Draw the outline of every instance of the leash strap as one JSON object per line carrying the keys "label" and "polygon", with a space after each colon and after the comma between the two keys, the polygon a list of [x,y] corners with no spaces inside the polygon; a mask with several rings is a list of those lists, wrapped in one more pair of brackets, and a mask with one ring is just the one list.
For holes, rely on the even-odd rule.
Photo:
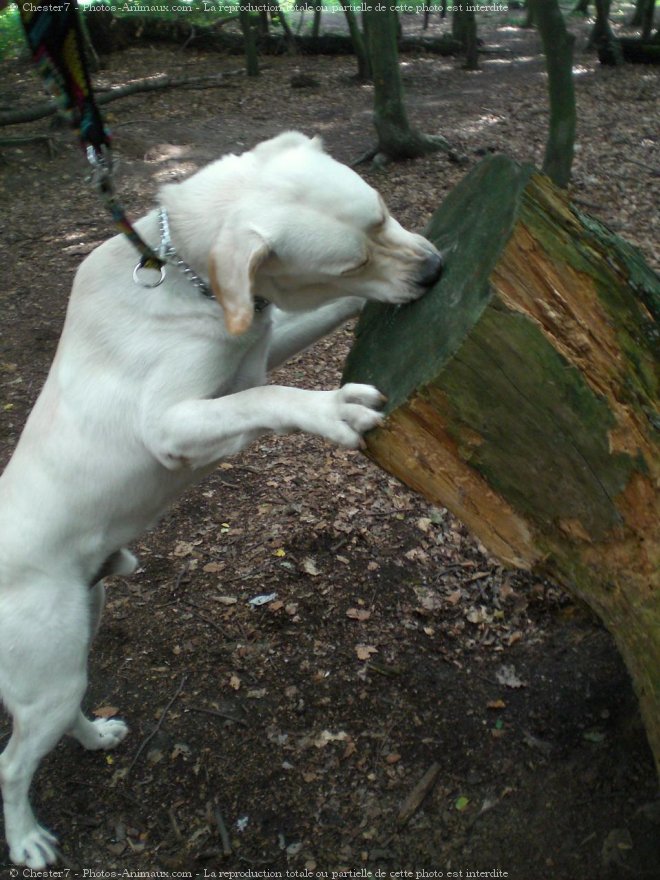
{"label": "leash strap", "polygon": [[160,269],[162,282],[165,262],[141,238],[129,220],[114,191],[112,176],[111,136],[105,125],[95,100],[86,62],[77,2],[60,5],[64,11],[55,12],[42,10],[33,4],[18,3],[19,12],[33,58],[48,90],[53,93],[72,125],[92,167],[94,182],[119,231],[128,237],[141,256],[136,272],[142,268]]}

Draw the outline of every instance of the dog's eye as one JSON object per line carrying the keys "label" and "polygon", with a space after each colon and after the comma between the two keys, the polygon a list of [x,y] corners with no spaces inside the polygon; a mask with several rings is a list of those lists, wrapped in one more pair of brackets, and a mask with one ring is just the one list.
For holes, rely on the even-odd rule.
{"label": "dog's eye", "polygon": [[341,272],[341,277],[351,276],[357,274],[363,270],[369,264],[370,260],[369,254],[365,259],[356,266],[352,267]]}

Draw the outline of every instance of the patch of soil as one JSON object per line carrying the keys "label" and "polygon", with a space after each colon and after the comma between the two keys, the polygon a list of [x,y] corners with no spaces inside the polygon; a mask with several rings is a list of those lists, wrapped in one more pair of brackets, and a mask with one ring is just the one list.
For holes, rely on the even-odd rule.
{"label": "patch of soil", "polygon": [[[524,880],[651,877],[659,863],[655,772],[628,677],[610,636],[555,586],[500,567],[447,512],[430,506],[356,453],[337,450],[312,437],[268,438],[219,469],[135,546],[142,565],[134,577],[110,581],[105,623],[92,653],[87,707],[98,714],[119,714],[131,723],[131,737],[113,754],[86,753],[66,740],[44,761],[34,785],[34,804],[44,824],[61,834],[65,865],[99,870],[244,872],[238,876],[371,871],[466,877],[469,870]],[[268,58],[260,79],[229,77],[220,89],[136,95],[111,105],[124,203],[134,216],[151,204],[159,183],[179,178],[227,151],[238,152],[289,127],[322,134],[331,153],[349,162],[372,146],[371,87],[354,85],[350,58]],[[73,274],[81,258],[109,234],[109,221],[84,180],[85,165],[67,131],[52,130],[53,156],[37,145],[4,149],[0,192],[9,212],[2,223],[3,335],[0,349],[2,460],[7,461],[53,356]],[[547,116],[543,67],[535,35],[508,28],[492,16],[481,27],[487,49],[479,73],[467,73],[454,60],[420,55],[402,60],[410,114],[418,128],[443,134],[469,161],[467,168],[449,164],[443,154],[365,174],[405,225],[421,229],[445,194],[487,150],[538,163],[542,157]],[[584,206],[642,248],[651,262],[658,221],[651,187],[657,136],[657,72],[644,67],[604,70],[584,48],[585,34],[578,27],[579,144],[572,195]],[[237,69],[238,59],[161,47],[133,49],[111,56],[98,81],[107,85],[162,72],[194,75]],[[336,386],[352,334],[348,327],[291,362],[274,380],[312,388]],[[28,64],[4,64],[3,103],[30,105],[40,92]],[[293,74],[313,75],[319,86],[302,90],[288,86]],[[413,797],[428,771],[430,782],[422,800]],[[275,593],[260,606],[248,600]],[[38,122],[20,132],[45,130]]]}

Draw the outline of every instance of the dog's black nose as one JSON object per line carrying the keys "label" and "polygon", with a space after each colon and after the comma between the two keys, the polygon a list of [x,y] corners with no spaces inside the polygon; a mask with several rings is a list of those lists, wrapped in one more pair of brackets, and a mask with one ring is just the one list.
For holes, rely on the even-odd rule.
{"label": "dog's black nose", "polygon": [[437,253],[432,253],[427,258],[420,272],[420,274],[416,280],[420,286],[429,287],[436,283],[442,273],[444,263],[441,255]]}

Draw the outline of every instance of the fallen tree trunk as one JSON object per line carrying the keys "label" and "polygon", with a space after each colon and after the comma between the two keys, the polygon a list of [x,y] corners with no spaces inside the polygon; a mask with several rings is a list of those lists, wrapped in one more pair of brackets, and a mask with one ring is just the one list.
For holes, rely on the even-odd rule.
{"label": "fallen tree trunk", "polygon": [[660,64],[660,42],[657,38],[647,40],[625,37],[621,37],[619,42],[624,60],[631,63]]}
{"label": "fallen tree trunk", "polygon": [[363,312],[345,371],[344,381],[372,382],[388,396],[387,421],[366,437],[368,453],[377,463],[428,498],[449,508],[505,563],[554,578],[593,609],[611,631],[632,676],[656,762],[660,770],[660,566],[658,364],[660,282],[636,250],[575,209],[547,178],[500,155],[486,159],[445,199],[426,232],[446,255],[446,269],[439,283],[422,300],[401,309],[371,304]]}
{"label": "fallen tree trunk", "polygon": [[[106,104],[118,99],[139,93],[174,88],[193,88],[197,89],[212,88],[222,88],[226,86],[225,77],[244,74],[243,69],[224,73],[207,75],[199,77],[187,77],[179,78],[166,75],[159,75],[136,81],[120,86],[113,86],[104,91],[97,90],[95,96],[97,104]],[[0,127],[10,125],[27,123],[62,112],[58,104],[53,100],[48,100],[24,109],[0,113]]]}
{"label": "fallen tree trunk", "polygon": [[[108,13],[101,15],[88,12],[85,16],[95,48],[102,54],[149,42],[162,42],[199,49],[240,54],[244,53],[244,41],[242,33],[223,27],[238,16],[232,16],[218,20],[207,26],[191,26],[184,17],[171,16],[167,18],[134,13],[119,16]],[[346,55],[354,54],[354,44],[350,35],[339,33],[325,33],[318,36],[280,33],[275,32],[257,35],[257,46],[261,54],[283,54],[290,51],[293,45],[300,54]],[[443,35],[437,38],[421,36],[403,36],[399,42],[399,50],[403,52],[425,52],[447,56],[462,52],[461,44],[449,35]]]}

